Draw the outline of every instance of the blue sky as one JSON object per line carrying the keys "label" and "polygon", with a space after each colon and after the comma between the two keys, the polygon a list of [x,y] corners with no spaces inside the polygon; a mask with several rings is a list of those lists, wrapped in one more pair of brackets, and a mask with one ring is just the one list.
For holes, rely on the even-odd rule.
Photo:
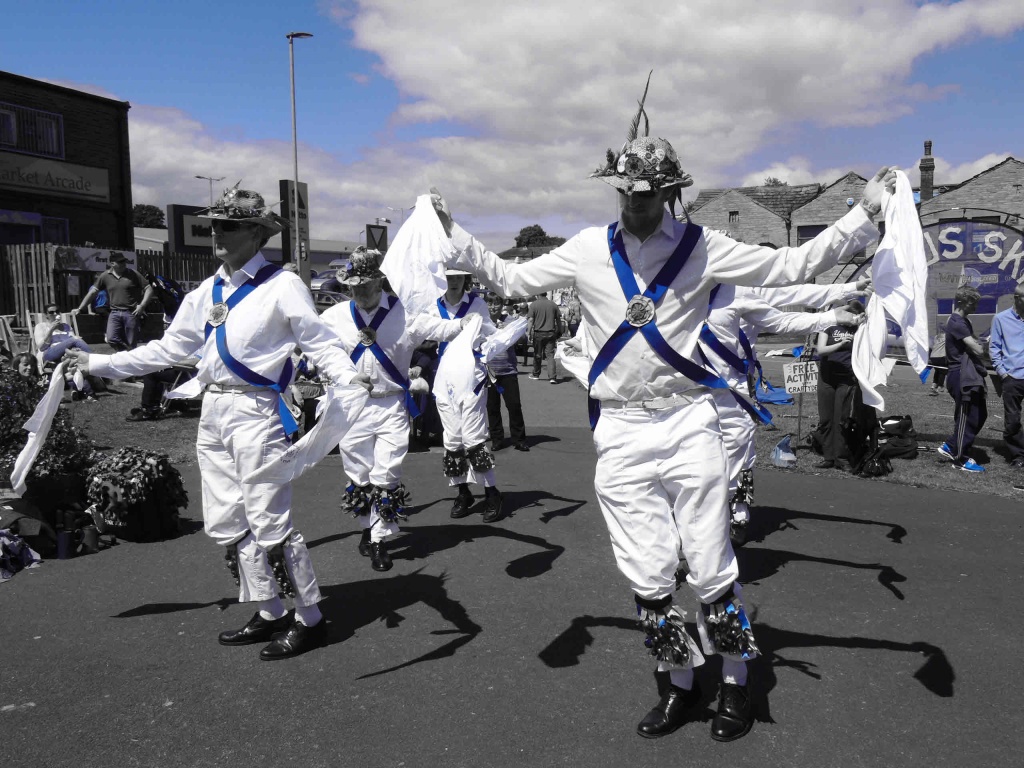
{"label": "blue sky", "polygon": [[934,140],[938,182],[960,181],[1011,154],[1022,159],[1024,4],[1017,0],[964,0],[958,3],[867,0],[828,7],[809,0],[697,0],[628,14],[629,4],[607,0],[549,2],[338,0],[245,3],[109,1],[74,3],[40,0],[5,7],[5,29],[0,34],[0,68],[26,76],[55,81],[129,101],[135,202],[203,203],[209,187],[194,175],[224,176],[275,196],[276,180],[291,175],[291,131],[287,31],[309,31],[315,37],[295,42],[301,177],[311,185],[313,237],[355,240],[364,223],[409,205],[432,184],[443,189],[458,219],[496,251],[510,246],[520,227],[539,222],[551,233],[568,236],[584,226],[604,223],[614,214],[615,196],[604,184],[585,178],[602,160],[605,148],[620,146],[649,68],[654,70],[648,102],[652,133],[671,140],[698,188],[753,184],[771,174],[795,183],[830,182],[850,169],[866,175],[887,162],[905,167],[914,181],[924,138]]}

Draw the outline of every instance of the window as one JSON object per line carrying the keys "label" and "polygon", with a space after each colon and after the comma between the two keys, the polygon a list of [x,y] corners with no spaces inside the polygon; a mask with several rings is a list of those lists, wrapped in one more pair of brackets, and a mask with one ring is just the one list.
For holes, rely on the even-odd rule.
{"label": "window", "polygon": [[729,211],[729,216],[728,220],[730,224],[737,223],[739,222],[739,211]]}
{"label": "window", "polygon": [[17,124],[15,112],[9,109],[0,109],[0,145],[12,146],[17,144]]}
{"label": "window", "polygon": [[11,151],[64,159],[63,122],[61,115],[23,107],[13,104],[0,102],[0,146]]}
{"label": "window", "polygon": [[69,224],[67,219],[50,217],[43,217],[42,222],[42,242],[56,244],[69,244]]}
{"label": "window", "polygon": [[797,245],[801,245],[806,242],[811,240],[826,229],[826,225],[803,225],[797,227]]}

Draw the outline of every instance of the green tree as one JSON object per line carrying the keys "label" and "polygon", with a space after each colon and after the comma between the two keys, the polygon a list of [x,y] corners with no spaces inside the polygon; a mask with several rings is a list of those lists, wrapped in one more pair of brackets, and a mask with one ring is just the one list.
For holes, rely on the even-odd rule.
{"label": "green tree", "polygon": [[788,186],[788,182],[782,180],[778,178],[773,176],[769,176],[764,179],[764,186],[769,187]]}
{"label": "green tree", "polygon": [[565,243],[565,238],[549,236],[540,225],[535,224],[522,228],[515,240],[516,247],[545,246],[557,246]]}
{"label": "green tree", "polygon": [[166,229],[165,219],[165,215],[163,210],[156,206],[147,204],[135,204],[133,207],[133,226],[137,227]]}

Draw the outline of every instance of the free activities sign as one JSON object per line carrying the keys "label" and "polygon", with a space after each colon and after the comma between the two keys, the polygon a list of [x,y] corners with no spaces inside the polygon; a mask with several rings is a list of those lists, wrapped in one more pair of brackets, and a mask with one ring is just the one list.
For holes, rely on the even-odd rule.
{"label": "free activities sign", "polygon": [[83,166],[47,159],[0,151],[0,187],[31,193],[74,198],[103,202],[110,202],[110,191],[108,173],[106,169]]}

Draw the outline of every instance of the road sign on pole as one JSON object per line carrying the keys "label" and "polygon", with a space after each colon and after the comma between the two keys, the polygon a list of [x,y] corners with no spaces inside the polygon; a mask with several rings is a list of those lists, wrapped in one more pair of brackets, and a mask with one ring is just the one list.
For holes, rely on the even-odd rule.
{"label": "road sign on pole", "polygon": [[383,253],[387,251],[388,244],[387,229],[387,225],[366,224],[366,241],[368,249],[376,249]]}

